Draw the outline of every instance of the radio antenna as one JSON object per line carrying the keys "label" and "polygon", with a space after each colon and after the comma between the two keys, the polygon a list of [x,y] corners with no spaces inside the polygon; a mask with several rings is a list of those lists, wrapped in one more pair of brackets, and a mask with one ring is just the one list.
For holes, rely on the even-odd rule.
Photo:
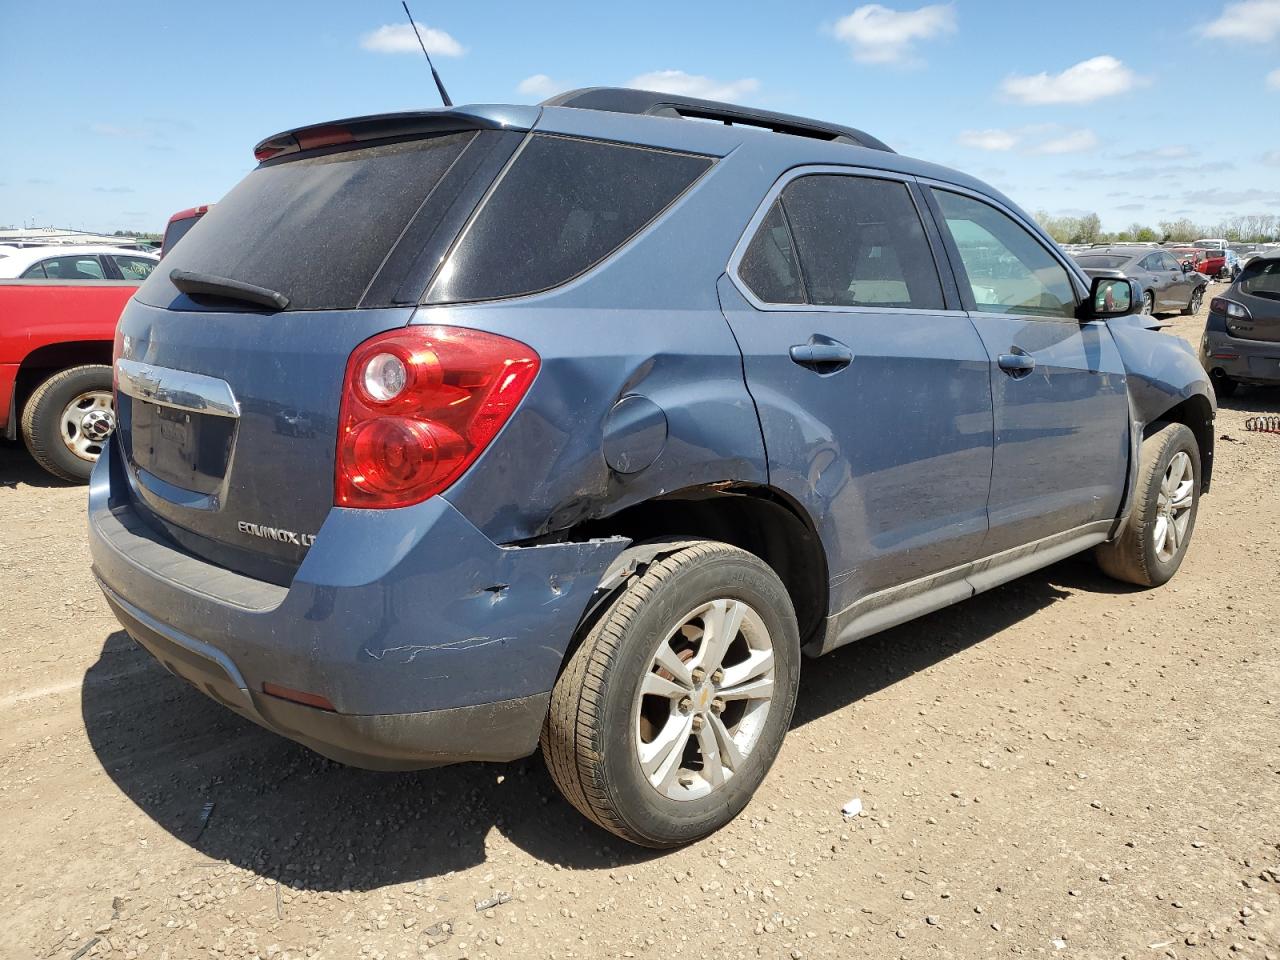
{"label": "radio antenna", "polygon": [[429,65],[435,84],[445,107],[452,107],[453,104],[431,59],[417,25],[407,5],[406,0],[400,0],[416,37]]}

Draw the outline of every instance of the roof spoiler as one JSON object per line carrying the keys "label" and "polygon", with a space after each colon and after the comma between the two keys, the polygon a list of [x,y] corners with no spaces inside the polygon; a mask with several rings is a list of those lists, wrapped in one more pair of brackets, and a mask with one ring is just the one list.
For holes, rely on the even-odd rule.
{"label": "roof spoiler", "polygon": [[457,108],[424,110],[363,116],[301,127],[268,137],[254,147],[255,158],[261,162],[296,153],[339,144],[419,136],[431,134],[483,129],[527,131],[534,126],[541,112],[539,107],[483,104]]}
{"label": "roof spoiler", "polygon": [[556,106],[675,118],[687,117],[721,122],[727,125],[737,125],[767,129],[779,133],[850,144],[888,152],[895,152],[882,141],[858,129],[807,118],[719,102],[658,92],[625,88],[592,87],[573,90],[544,100],[542,106]]}

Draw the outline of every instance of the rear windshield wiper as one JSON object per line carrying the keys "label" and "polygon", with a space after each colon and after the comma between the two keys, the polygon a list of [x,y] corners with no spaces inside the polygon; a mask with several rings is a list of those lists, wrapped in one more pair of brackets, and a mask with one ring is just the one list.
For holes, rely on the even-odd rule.
{"label": "rear windshield wiper", "polygon": [[286,309],[291,300],[285,295],[270,289],[229,278],[196,272],[175,269],[170,271],[169,278],[176,288],[189,295],[205,295],[240,301],[282,310]]}

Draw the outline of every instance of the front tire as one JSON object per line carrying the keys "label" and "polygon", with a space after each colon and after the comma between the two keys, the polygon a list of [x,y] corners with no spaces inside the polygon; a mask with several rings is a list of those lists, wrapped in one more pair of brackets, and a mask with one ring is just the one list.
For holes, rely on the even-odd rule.
{"label": "front tire", "polygon": [[1153,293],[1149,291],[1143,295],[1141,311],[1141,315],[1153,315],[1155,308],[1155,301]]}
{"label": "front tire", "polygon": [[68,368],[53,375],[37,387],[22,409],[21,431],[27,449],[39,465],[54,476],[73,482],[87,482],[94,466],[114,427],[111,367],[104,365],[91,364]]}
{"label": "front tire", "polygon": [[1132,511],[1119,537],[1096,548],[1095,557],[1103,572],[1116,579],[1146,587],[1160,586],[1172,578],[1180,566],[1192,537],[1199,503],[1201,466],[1198,444],[1191,430],[1182,423],[1169,423],[1161,426],[1142,443],[1135,495]]}
{"label": "front tire", "polygon": [[774,571],[756,556],[724,543],[704,540],[655,561],[625,585],[592,626],[556,683],[540,743],[549,771],[563,794],[587,818],[629,842],[658,849],[704,838],[734,818],[748,802],[775,759],[789,725],[798,689],[800,650],[797,622],[789,595]]}

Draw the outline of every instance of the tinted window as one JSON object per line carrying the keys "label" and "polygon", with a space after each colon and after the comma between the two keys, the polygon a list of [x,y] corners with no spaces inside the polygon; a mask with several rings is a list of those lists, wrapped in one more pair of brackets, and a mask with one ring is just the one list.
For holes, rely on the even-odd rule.
{"label": "tinted window", "polygon": [[603,142],[542,135],[532,137],[463,235],[427,293],[429,303],[499,298],[544,290],[570,280],[604,259],[647,225],[711,165],[709,158]]}
{"label": "tinted window", "polygon": [[811,175],[796,179],[783,190],[782,200],[800,259],[809,301],[817,305],[914,307],[920,309],[942,309],[943,303],[940,281],[920,219],[906,185],[897,181],[838,175]]}
{"label": "tinted window", "polygon": [[781,199],[773,204],[751,241],[738,267],[738,273],[741,280],[762,302],[783,304],[797,304],[805,302],[805,293],[790,231],[782,212]]}
{"label": "tinted window", "polygon": [[1245,266],[1240,275],[1238,282],[1238,288],[1242,293],[1274,300],[1280,300],[1280,259],[1255,259]]}
{"label": "tinted window", "polygon": [[1066,270],[1031,233],[1011,218],[988,204],[949,191],[935,190],[935,195],[959,252],[978,311],[1074,318],[1076,304],[1074,291]]}
{"label": "tinted window", "polygon": [[163,238],[161,250],[162,255],[167,254],[177,242],[183,238],[187,233],[202,217],[194,216],[169,222]]}
{"label": "tinted window", "polygon": [[150,258],[121,255],[111,255],[111,258],[119,269],[125,280],[145,280],[155,268],[157,261]]}
{"label": "tinted window", "polygon": [[81,255],[79,256],[68,256],[48,259],[41,261],[46,277],[67,280],[87,280],[104,279],[104,272],[101,264],[95,255]]}
{"label": "tinted window", "polygon": [[1074,258],[1079,265],[1086,268],[1118,269],[1129,260],[1129,256],[1119,255],[1079,255]]}
{"label": "tinted window", "polygon": [[43,266],[40,262],[28,268],[28,269],[21,274],[20,279],[45,278],[47,275]]}
{"label": "tinted window", "polygon": [[177,293],[167,279],[171,270],[181,269],[239,280],[283,293],[291,299],[289,309],[339,309],[355,307],[409,220],[475,134],[467,132],[351,150],[268,165],[255,169],[201,219],[201,226],[166,253],[165,269],[154,274],[138,293],[143,301],[167,306]]}

